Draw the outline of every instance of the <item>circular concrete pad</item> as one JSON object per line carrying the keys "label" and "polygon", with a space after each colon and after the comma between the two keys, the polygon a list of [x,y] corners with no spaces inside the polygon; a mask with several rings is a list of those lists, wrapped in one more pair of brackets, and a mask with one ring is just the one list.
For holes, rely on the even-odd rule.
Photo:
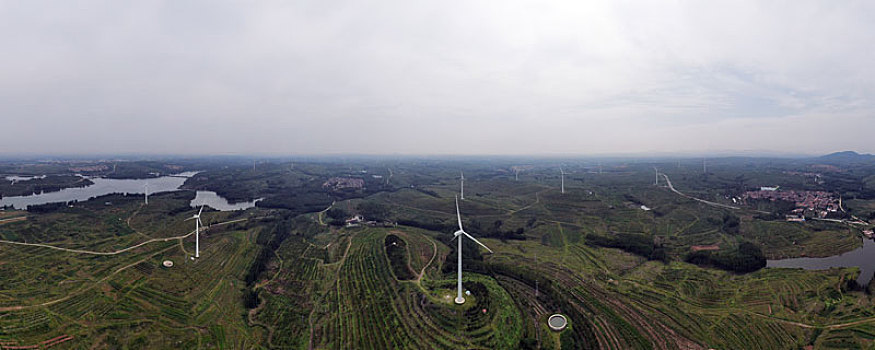
{"label": "circular concrete pad", "polygon": [[559,331],[563,329],[567,326],[567,321],[566,317],[560,314],[553,314],[548,319],[548,325],[551,329],[555,331]]}

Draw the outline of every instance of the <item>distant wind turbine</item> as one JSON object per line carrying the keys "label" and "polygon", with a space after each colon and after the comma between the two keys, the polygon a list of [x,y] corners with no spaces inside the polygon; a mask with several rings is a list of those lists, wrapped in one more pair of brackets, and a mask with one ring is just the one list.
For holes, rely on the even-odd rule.
{"label": "distant wind turbine", "polygon": [[463,201],[464,199],[464,183],[465,177],[464,179],[464,174],[461,170],[460,172],[460,176],[461,174],[460,181],[460,197]]}
{"label": "distant wind turbine", "polygon": [[465,300],[462,289],[462,240],[459,236],[463,235],[483,247],[491,253],[493,252],[492,250],[464,231],[460,214],[458,199],[456,197],[456,205],[457,217],[459,229],[454,234],[453,239],[459,238],[457,247],[458,259],[457,271],[458,275],[457,290],[457,296],[455,299],[455,304],[463,304]]}
{"label": "distant wind turbine", "polygon": [[188,219],[186,219],[186,221],[194,219],[196,224],[196,233],[195,231],[196,239],[196,251],[195,258],[199,258],[199,229],[202,224],[201,219],[201,215],[204,208],[204,205],[202,205],[198,213]]}
{"label": "distant wind turbine", "polygon": [[564,175],[566,174],[560,165],[560,169],[561,187],[561,193],[565,194],[564,183]]}
{"label": "distant wind turbine", "polygon": [[655,186],[659,186],[659,173],[657,168],[655,167],[652,168],[655,170]]}
{"label": "distant wind turbine", "polygon": [[148,205],[148,197],[149,195],[148,184],[147,182],[144,186],[145,192],[144,190],[145,194],[144,201],[146,202],[143,204]]}

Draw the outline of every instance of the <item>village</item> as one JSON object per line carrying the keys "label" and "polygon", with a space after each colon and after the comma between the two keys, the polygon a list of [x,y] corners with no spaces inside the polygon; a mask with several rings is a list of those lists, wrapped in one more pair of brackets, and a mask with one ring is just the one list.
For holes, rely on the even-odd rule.
{"label": "village", "polygon": [[783,201],[794,203],[795,207],[787,217],[787,221],[805,221],[805,217],[822,219],[837,215],[832,213],[844,212],[841,206],[841,198],[835,196],[831,192],[820,191],[779,190],[779,187],[762,187],[757,191],[750,191],[743,193],[742,198],[745,202],[749,202],[758,200]]}

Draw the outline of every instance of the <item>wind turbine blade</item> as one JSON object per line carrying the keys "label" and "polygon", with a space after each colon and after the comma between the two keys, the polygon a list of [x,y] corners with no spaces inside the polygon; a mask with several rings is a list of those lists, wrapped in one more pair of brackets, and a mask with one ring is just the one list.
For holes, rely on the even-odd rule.
{"label": "wind turbine blade", "polygon": [[458,222],[459,230],[464,232],[463,230],[461,218],[460,214],[458,201],[458,197],[456,197],[455,203],[456,201],[457,218]]}
{"label": "wind turbine blade", "polygon": [[200,216],[199,218],[198,216],[197,221],[201,227],[205,226],[200,219]]}
{"label": "wind turbine blade", "polygon": [[202,205],[198,213],[197,217],[199,218],[204,208],[204,205]]}
{"label": "wind turbine blade", "polygon": [[192,219],[196,219],[198,218],[194,216],[189,218],[188,218],[183,221],[185,221],[194,220]]}
{"label": "wind turbine blade", "polygon": [[493,253],[493,251],[475,238],[470,235],[466,232],[462,231],[462,234],[474,241],[476,243],[488,250],[491,253]]}

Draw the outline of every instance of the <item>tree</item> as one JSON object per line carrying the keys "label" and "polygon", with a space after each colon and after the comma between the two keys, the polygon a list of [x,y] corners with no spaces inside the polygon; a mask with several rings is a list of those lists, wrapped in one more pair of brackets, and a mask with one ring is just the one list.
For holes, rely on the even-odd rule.
{"label": "tree", "polygon": [[382,221],[389,221],[389,217],[391,212],[387,206],[376,202],[367,201],[360,203],[357,207],[358,212],[367,220]]}
{"label": "tree", "polygon": [[739,229],[740,221],[738,217],[730,213],[726,213],[723,217],[723,221],[722,228],[723,231],[729,234],[739,234]]}
{"label": "tree", "polygon": [[329,224],[338,226],[343,225],[345,221],[350,215],[349,213],[344,210],[340,208],[331,208],[325,213],[329,219]]}

